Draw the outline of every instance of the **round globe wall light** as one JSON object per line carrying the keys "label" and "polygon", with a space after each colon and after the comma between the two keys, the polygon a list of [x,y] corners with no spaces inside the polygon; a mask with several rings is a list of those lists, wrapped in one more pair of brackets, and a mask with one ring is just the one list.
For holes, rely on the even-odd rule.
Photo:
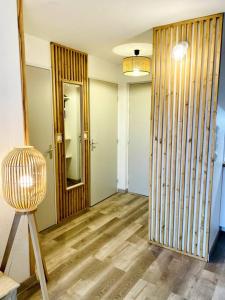
{"label": "round globe wall light", "polygon": [[184,41],[183,41],[179,43],[174,46],[172,51],[172,55],[173,59],[175,59],[177,61],[181,61],[184,57],[186,55],[189,44],[188,46],[188,42]]}

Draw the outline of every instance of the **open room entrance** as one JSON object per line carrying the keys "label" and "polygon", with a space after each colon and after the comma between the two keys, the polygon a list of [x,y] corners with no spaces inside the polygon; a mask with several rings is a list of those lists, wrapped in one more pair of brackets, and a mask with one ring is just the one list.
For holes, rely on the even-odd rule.
{"label": "open room entrance", "polygon": [[149,133],[150,131],[150,118],[151,96],[151,87],[149,82],[145,83],[137,83],[129,85],[129,132],[128,155],[128,190],[129,192],[147,196],[149,195],[149,165],[150,157],[149,159],[150,137]]}

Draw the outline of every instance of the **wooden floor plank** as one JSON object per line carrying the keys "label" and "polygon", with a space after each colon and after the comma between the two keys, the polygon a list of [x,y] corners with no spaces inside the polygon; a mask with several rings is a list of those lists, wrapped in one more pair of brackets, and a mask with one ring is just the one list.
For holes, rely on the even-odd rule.
{"label": "wooden floor plank", "polygon": [[[86,213],[61,226],[46,230],[40,234],[50,278],[48,285],[50,298],[56,300],[89,300],[102,299],[111,300],[115,299],[138,300],[181,300],[204,299],[220,300],[225,299],[225,250],[225,239],[220,241],[220,246],[215,253],[215,260],[210,264],[149,244],[148,239],[148,198],[132,194],[118,193],[95,206]],[[34,288],[24,293],[19,295],[18,299],[29,299],[34,300],[41,299],[40,289]]]}

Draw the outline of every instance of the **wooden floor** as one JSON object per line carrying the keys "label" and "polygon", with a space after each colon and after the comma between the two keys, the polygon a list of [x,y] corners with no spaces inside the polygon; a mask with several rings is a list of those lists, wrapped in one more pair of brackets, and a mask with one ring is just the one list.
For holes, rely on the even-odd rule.
{"label": "wooden floor", "polygon": [[[44,232],[41,237],[50,277],[48,287],[51,299],[84,299],[88,300],[101,299],[142,299],[159,300],[163,299],[176,300],[186,299],[195,300],[206,299],[220,300],[225,299],[225,271],[224,254],[221,259],[220,251],[225,252],[225,248],[219,249],[216,260],[210,264],[148,244],[148,198],[130,194],[117,194],[97,205],[85,214],[58,228]],[[40,291],[31,291],[33,295],[21,295],[19,299],[41,299]]]}

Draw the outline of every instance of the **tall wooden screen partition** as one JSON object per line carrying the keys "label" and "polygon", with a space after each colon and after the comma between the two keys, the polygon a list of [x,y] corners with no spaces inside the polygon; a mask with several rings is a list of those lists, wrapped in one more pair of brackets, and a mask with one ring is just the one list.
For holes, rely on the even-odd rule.
{"label": "tall wooden screen partition", "polygon": [[65,158],[65,152],[64,143],[58,142],[57,139],[57,134],[64,134],[64,116],[63,109],[64,111],[63,94],[63,81],[67,81],[82,84],[83,118],[83,128],[88,138],[89,129],[89,114],[88,91],[88,87],[87,83],[88,79],[87,70],[88,58],[87,54],[75,50],[55,43],[51,43],[52,70],[53,80],[54,115],[54,127],[56,143],[56,181],[57,207],[58,223],[86,209],[89,205],[89,141],[87,137],[84,141],[84,162],[85,166],[84,171],[84,184],[71,189],[66,189]]}
{"label": "tall wooden screen partition", "polygon": [[[173,249],[180,252],[207,260],[212,192],[214,156],[218,85],[221,45],[222,23],[223,14],[210,16],[154,28],[153,39],[153,83],[151,108],[150,183],[150,242]],[[189,46],[186,56],[180,61],[175,61],[172,56],[172,49],[180,41],[187,41]]]}

